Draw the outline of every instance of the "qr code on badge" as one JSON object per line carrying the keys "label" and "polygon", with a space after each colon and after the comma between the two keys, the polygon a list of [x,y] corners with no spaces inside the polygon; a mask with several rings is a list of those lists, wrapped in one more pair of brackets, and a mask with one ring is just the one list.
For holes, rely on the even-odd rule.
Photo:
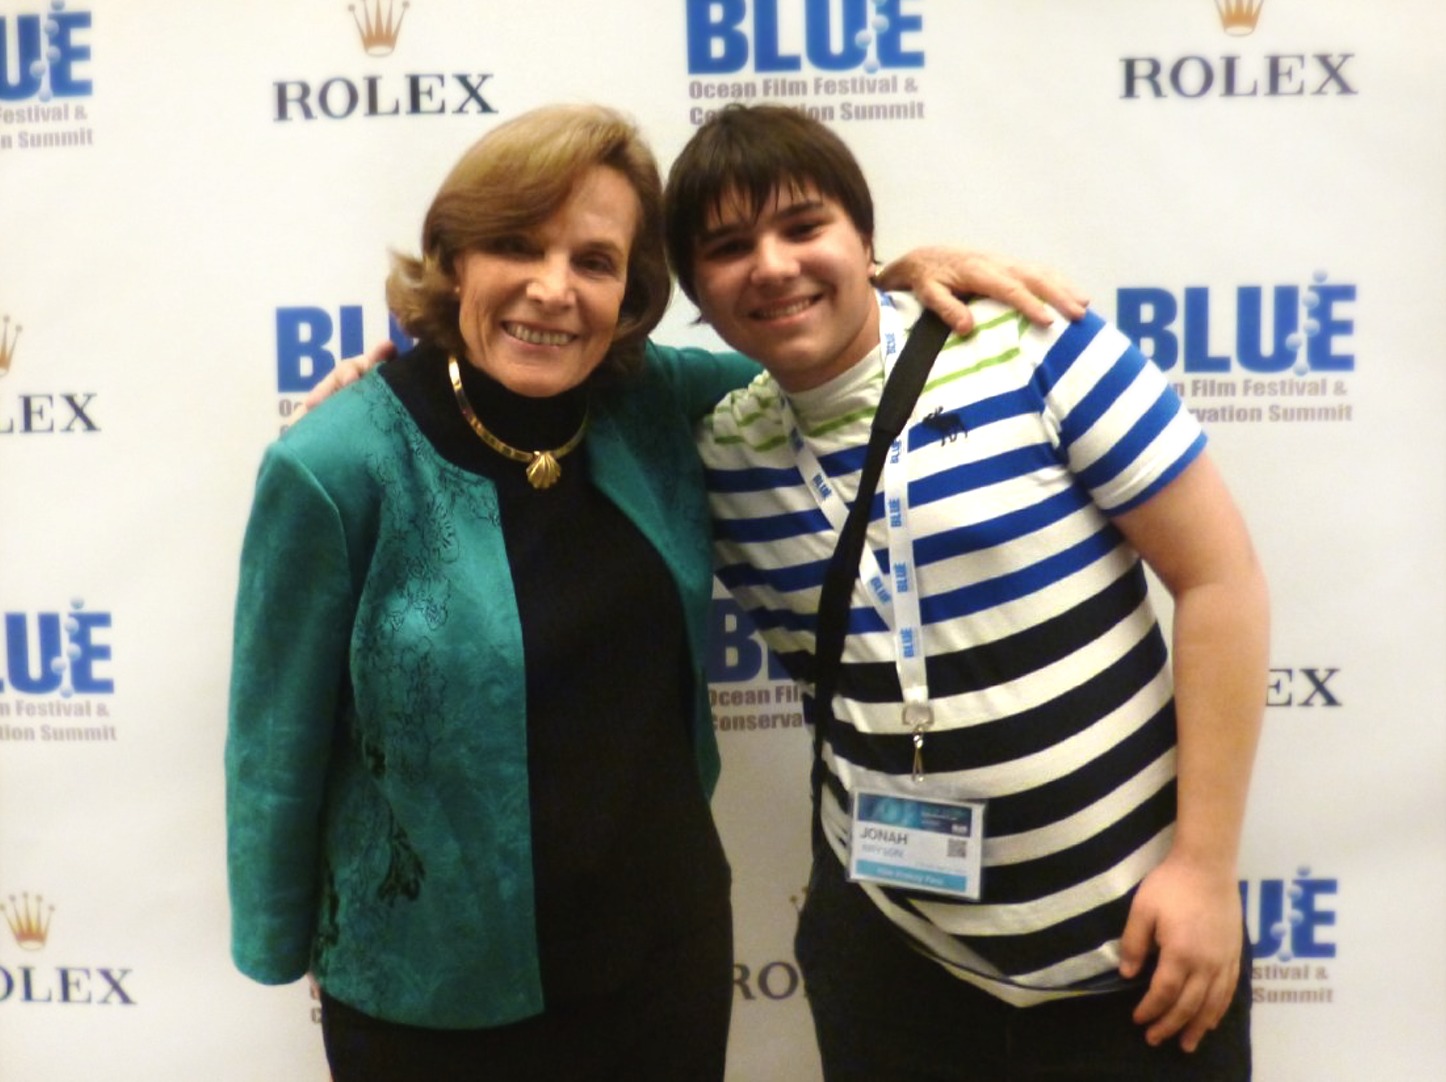
{"label": "qr code on badge", "polygon": [[947,856],[951,859],[966,859],[968,856],[968,839],[958,838],[947,838]]}

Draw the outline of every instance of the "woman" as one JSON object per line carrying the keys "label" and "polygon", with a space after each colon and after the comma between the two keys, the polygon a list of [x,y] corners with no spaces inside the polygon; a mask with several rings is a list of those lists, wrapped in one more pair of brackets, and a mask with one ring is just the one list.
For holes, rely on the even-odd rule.
{"label": "woman", "polygon": [[703,682],[704,617],[711,590],[706,508],[688,421],[757,370],[742,360],[644,347],[668,299],[656,165],[633,128],[609,110],[582,107],[539,110],[496,129],[467,152],[442,185],[424,222],[422,259],[396,259],[387,300],[420,347],[289,431],[263,460],[242,562],[227,760],[233,951],[240,969],[267,984],[294,981],[310,970],[322,988],[324,1038],[336,1078],[446,1078],[485,1058],[491,1078],[721,1078],[731,994],[729,874],[706,801],[719,770]]}
{"label": "woman", "polygon": [[441,187],[424,221],[421,259],[397,258],[388,287],[389,305],[420,345],[292,428],[264,455],[241,564],[227,761],[233,953],[240,970],[265,983],[292,982],[310,971],[321,987],[324,1041],[337,1079],[721,1079],[731,999],[729,873],[706,803],[719,770],[703,675],[704,622],[712,591],[707,512],[690,423],[758,370],[741,358],[657,347],[645,341],[668,302],[658,171],[634,128],[610,110],[583,106],[541,109],[496,128],[465,154]]}

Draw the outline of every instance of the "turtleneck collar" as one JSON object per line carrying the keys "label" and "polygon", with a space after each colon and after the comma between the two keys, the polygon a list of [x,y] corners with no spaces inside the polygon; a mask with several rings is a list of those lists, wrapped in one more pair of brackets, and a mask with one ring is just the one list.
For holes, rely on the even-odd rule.
{"label": "turtleneck collar", "polygon": [[557,447],[571,439],[582,423],[587,411],[588,382],[554,396],[538,398],[517,394],[459,356],[458,363],[464,392],[474,412],[484,426],[500,440],[520,450],[530,451]]}
{"label": "turtleneck collar", "polygon": [[[883,353],[877,342],[870,351],[852,366],[826,383],[806,391],[788,393],[788,401],[805,428],[832,420],[856,411],[871,412],[877,407],[884,382]],[[906,326],[912,327],[922,310],[911,295],[890,294],[890,299],[902,315]]]}
{"label": "turtleneck collar", "polygon": [[806,391],[789,393],[788,400],[798,418],[805,428],[837,417],[855,410],[871,409],[876,406],[883,379],[882,352],[876,345],[871,351],[849,368],[824,384]]}

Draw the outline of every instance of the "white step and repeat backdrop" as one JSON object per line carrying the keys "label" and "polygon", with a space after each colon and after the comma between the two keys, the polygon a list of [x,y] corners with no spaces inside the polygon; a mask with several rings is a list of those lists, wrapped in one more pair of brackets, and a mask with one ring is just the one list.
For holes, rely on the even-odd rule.
{"label": "white step and repeat backdrop", "polygon": [[[1258,1077],[1266,1081],[1446,1078],[1446,358],[1436,326],[1446,279],[1446,7],[1437,0],[618,0],[260,0],[222,5],[154,0],[0,0],[0,908],[0,1078],[7,1082],[325,1079],[309,990],[260,988],[228,964],[221,765],[234,569],[257,460],[306,388],[335,360],[389,333],[381,291],[388,247],[413,248],[423,208],[458,152],[498,121],[550,100],[603,100],[635,114],[666,164],[707,112],[730,100],[782,100],[815,110],[855,147],[876,189],[881,252],[948,240],[1057,265],[1146,348],[1200,415],[1250,517],[1273,584],[1276,616],[1265,732],[1245,840],[1242,887],[1254,948]],[[796,698],[720,593],[712,674],[725,771],[716,806],[735,871],[738,966],[730,1079],[807,1081],[819,1075],[790,944],[806,859],[805,739]],[[710,342],[680,299],[660,333],[669,342]]]}

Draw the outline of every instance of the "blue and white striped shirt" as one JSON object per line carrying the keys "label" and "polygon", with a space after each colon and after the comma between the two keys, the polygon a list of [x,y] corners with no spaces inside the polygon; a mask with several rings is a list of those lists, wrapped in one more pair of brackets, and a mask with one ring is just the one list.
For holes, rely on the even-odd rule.
{"label": "blue and white striped shirt", "polygon": [[[867,884],[868,895],[919,947],[964,979],[1020,1006],[1071,993],[1117,988],[1118,944],[1135,887],[1166,854],[1175,818],[1175,727],[1168,653],[1149,600],[1142,564],[1109,517],[1146,502],[1203,450],[1204,434],[1159,373],[1120,332],[1095,315],[1040,330],[1000,303],[974,302],[975,334],[948,342],[936,362],[908,426],[908,523],[918,577],[933,724],[924,738],[924,786],[912,783],[913,739],[900,720],[901,693],[890,632],[857,582],[828,739],[822,817],[826,837],[840,861],[847,859],[849,793],[862,788],[987,801],[981,900],[970,902]],[[719,404],[699,435],[713,510],[718,573],[794,678],[811,685],[815,616],[822,577],[837,537],[793,462],[781,389],[766,373]],[[802,434],[842,497],[851,504],[884,377],[877,350],[848,372],[818,389],[788,397]],[[882,494],[876,494],[867,544],[888,566]]]}

